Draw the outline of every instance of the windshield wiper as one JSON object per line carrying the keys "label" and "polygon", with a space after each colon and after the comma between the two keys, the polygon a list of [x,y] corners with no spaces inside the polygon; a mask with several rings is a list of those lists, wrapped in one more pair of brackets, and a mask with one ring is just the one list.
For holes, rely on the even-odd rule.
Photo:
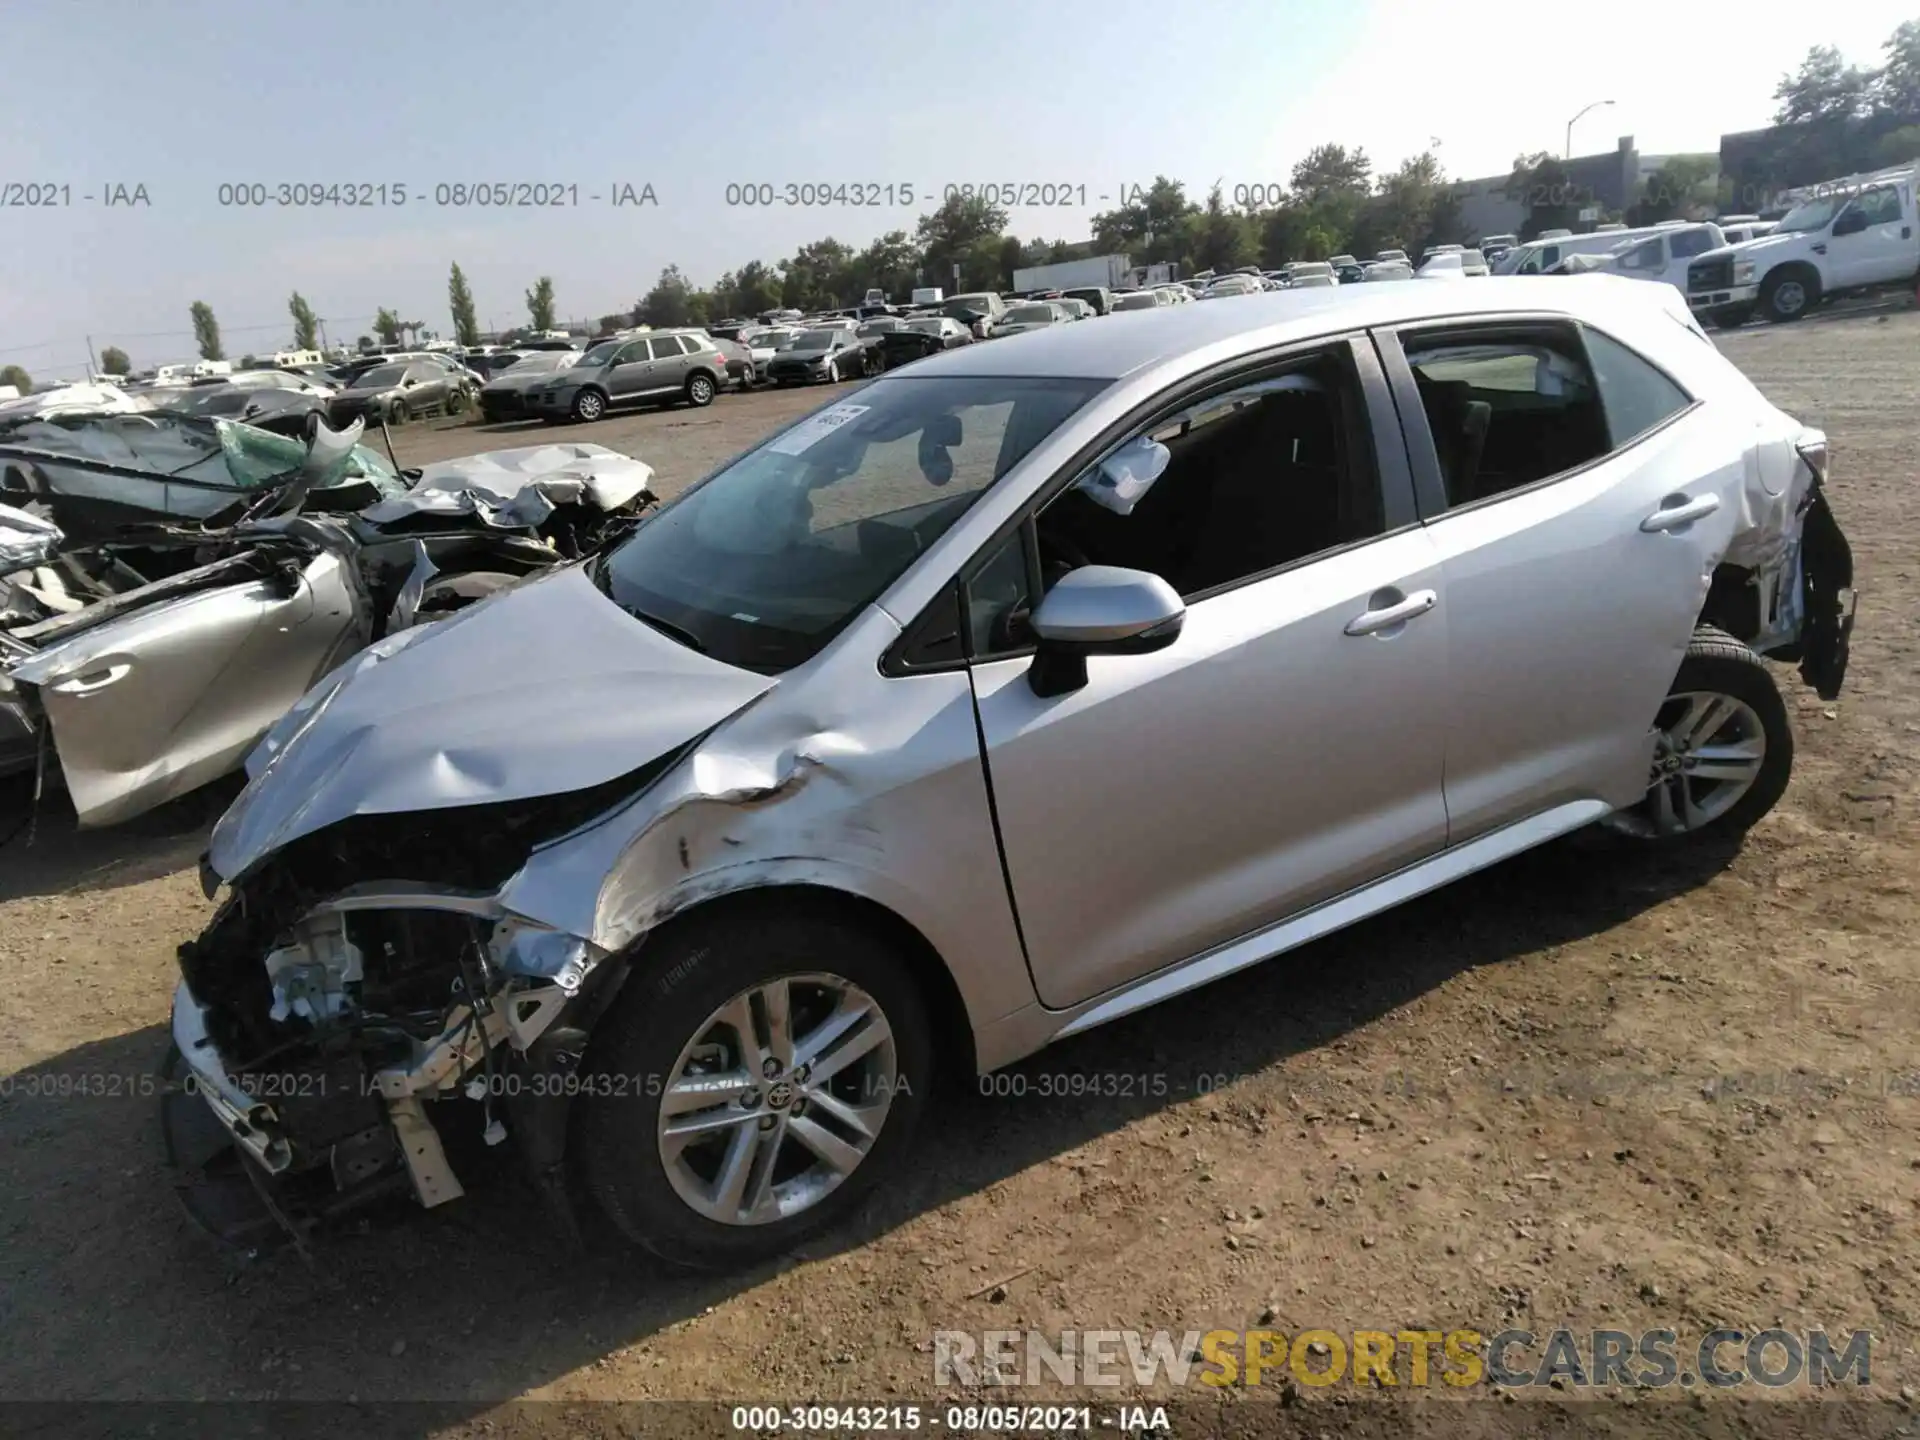
{"label": "windshield wiper", "polygon": [[698,653],[708,653],[708,647],[692,632],[659,617],[630,606],[624,606],[630,615]]}

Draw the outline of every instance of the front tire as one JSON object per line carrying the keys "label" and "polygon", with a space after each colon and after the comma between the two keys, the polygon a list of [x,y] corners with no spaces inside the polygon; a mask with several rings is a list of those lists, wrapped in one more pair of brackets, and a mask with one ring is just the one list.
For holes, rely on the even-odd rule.
{"label": "front tire", "polygon": [[1809,274],[1790,269],[1786,273],[1776,272],[1766,277],[1760,297],[1760,305],[1766,319],[1773,323],[1786,323],[1801,319],[1820,299],[1819,281]]}
{"label": "front tire", "polygon": [[907,1150],[933,1075],[932,1033],[922,996],[900,956],[866,929],[804,908],[770,917],[758,906],[687,921],[646,957],[594,1034],[575,1139],[588,1188],[613,1224],[629,1239],[670,1263],[696,1268],[736,1268],[778,1255],[843,1218],[897,1169]]}
{"label": "front tire", "polygon": [[607,406],[606,397],[596,390],[588,389],[578,392],[571,408],[572,419],[584,423],[591,423],[599,420],[604,416]]}
{"label": "front tire", "polygon": [[1697,629],[1655,721],[1655,755],[1646,798],[1609,818],[1610,828],[1638,839],[1667,843],[1704,834],[1738,835],[1768,814],[1784,793],[1791,774],[1795,743],[1785,703],[1765,663],[1745,644],[1720,630]]}
{"label": "front tire", "polygon": [[826,380],[830,385],[839,383],[840,379],[839,365],[837,359],[830,362],[826,372]]}

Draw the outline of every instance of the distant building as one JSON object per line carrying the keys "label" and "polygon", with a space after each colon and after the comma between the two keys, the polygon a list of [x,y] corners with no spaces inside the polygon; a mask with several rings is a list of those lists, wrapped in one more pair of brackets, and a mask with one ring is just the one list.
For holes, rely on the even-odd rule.
{"label": "distant building", "polygon": [[1589,230],[1608,212],[1622,212],[1638,198],[1646,178],[1672,156],[1641,155],[1632,136],[1621,136],[1614,151],[1560,160],[1565,186],[1555,194],[1533,196],[1509,191],[1510,173],[1457,182],[1455,191],[1461,206],[1463,238],[1474,239],[1484,235],[1520,232],[1534,206],[1562,206],[1577,213],[1584,208],[1596,212],[1594,218],[1568,227]]}

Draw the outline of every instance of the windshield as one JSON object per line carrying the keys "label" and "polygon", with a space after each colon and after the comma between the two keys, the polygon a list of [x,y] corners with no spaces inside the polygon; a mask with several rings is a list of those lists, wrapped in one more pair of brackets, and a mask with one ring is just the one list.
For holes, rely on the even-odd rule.
{"label": "windshield", "polygon": [[1808,232],[1824,229],[1832,220],[1839,209],[1844,205],[1846,197],[1831,196],[1802,203],[1791,210],[1777,223],[1776,230],[1784,232]]}
{"label": "windshield", "polygon": [[937,319],[919,319],[906,322],[902,328],[921,333],[933,335],[940,335],[943,330],[942,322]]}
{"label": "windshield", "polygon": [[1116,310],[1131,310],[1157,307],[1159,302],[1151,293],[1136,293],[1116,297],[1112,308]]}
{"label": "windshield", "polygon": [[1051,307],[1044,305],[1014,306],[1005,312],[1001,318],[1004,324],[1050,323],[1055,317],[1055,312]]}
{"label": "windshield", "polygon": [[832,346],[839,332],[832,330],[811,330],[801,334],[792,344],[793,349],[801,351],[819,351],[828,349]]}
{"label": "windshield", "polygon": [[386,388],[398,385],[407,372],[407,367],[403,365],[382,365],[374,368],[364,373],[354,382],[355,388]]}
{"label": "windshield", "polygon": [[862,336],[882,334],[902,328],[902,323],[897,318],[875,318],[860,326],[856,333]]}
{"label": "windshield", "polygon": [[806,661],[883,592],[999,478],[1110,382],[1026,377],[954,377],[919,379],[902,376],[877,380],[850,402],[830,405],[746,453],[658,512],[596,567],[596,580],[617,604],[728,663],[772,674]]}

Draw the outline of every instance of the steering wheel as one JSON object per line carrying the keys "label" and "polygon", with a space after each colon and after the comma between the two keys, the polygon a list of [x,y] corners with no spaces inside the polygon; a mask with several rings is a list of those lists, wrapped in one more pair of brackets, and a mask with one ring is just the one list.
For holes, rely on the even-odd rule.
{"label": "steering wheel", "polygon": [[1043,593],[1066,574],[1091,563],[1083,550],[1074,542],[1056,534],[1041,532],[1038,537],[1040,546]]}

